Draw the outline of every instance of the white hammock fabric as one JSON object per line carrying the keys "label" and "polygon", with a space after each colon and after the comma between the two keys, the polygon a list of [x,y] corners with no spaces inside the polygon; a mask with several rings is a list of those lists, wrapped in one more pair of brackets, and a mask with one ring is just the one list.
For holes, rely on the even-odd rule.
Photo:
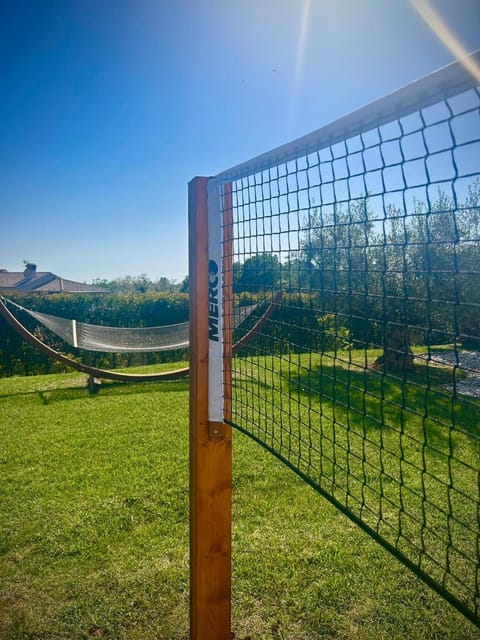
{"label": "white hammock fabric", "polygon": [[[167,351],[189,347],[189,322],[152,327],[134,328],[126,328],[95,325],[31,310],[9,300],[13,305],[24,311],[50,330],[71,346],[85,350],[115,353],[131,353]],[[238,327],[259,305],[249,305],[234,309],[234,328]]]}
{"label": "white hammock fabric", "polygon": [[77,348],[94,351],[119,353],[152,352],[170,350],[188,347],[189,341],[189,322],[156,327],[134,328],[125,328],[95,325],[42,313],[30,310],[26,310],[32,317],[52,331],[70,345]]}

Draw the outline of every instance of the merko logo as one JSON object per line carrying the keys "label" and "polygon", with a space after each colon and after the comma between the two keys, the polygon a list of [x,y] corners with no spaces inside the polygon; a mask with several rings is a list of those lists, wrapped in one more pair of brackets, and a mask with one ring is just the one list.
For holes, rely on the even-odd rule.
{"label": "merko logo", "polygon": [[219,341],[219,315],[218,292],[218,286],[219,282],[218,271],[219,271],[217,263],[213,260],[209,260],[209,266],[208,264],[209,274],[208,296],[209,314],[209,340],[217,342]]}

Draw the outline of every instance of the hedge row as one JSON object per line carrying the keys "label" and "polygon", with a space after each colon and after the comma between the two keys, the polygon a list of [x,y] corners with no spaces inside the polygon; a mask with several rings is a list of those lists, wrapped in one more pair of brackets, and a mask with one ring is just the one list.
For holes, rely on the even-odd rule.
{"label": "hedge row", "polygon": [[[274,310],[267,325],[261,326],[248,342],[239,350],[238,355],[244,355],[258,353],[280,354],[313,351],[317,352],[348,348],[351,344],[351,332],[345,325],[338,315],[318,312],[319,305],[318,298],[308,294],[290,293],[284,293],[279,304]],[[238,339],[255,324],[265,311],[270,301],[265,301],[263,296],[243,292],[237,296],[238,304],[242,305],[260,303],[254,314],[244,322],[234,335],[234,341]]]}
{"label": "hedge row", "polygon": [[[82,322],[111,326],[126,327],[145,327],[180,323],[188,320],[188,295],[177,293],[148,293],[144,294],[76,295],[63,294],[47,296],[32,295],[28,296],[10,296],[11,300],[29,309]],[[15,310],[16,317],[32,332],[55,349],[91,365],[108,369],[136,364],[153,364],[157,362],[177,361],[186,357],[185,350],[138,354],[110,354],[82,351],[69,346],[47,329],[40,325],[28,314]],[[0,376],[25,375],[63,371],[64,366],[43,354],[30,345],[0,317]]]}
{"label": "hedge row", "polygon": [[[151,293],[142,294],[112,294],[104,296],[80,295],[24,296],[11,299],[30,309],[83,322],[110,326],[141,327],[174,324],[188,320],[188,293]],[[267,324],[263,326],[240,351],[240,355],[255,353],[278,353],[343,349],[356,344],[357,334],[363,334],[363,341],[369,326],[354,327],[351,318],[347,327],[347,320],[329,313],[320,314],[318,310],[319,301],[308,294],[285,294]],[[185,350],[137,354],[110,354],[79,350],[71,347],[38,323],[28,314],[15,312],[23,324],[40,338],[55,349],[87,364],[108,369],[139,364],[153,364],[159,362],[177,361],[188,357]],[[25,375],[63,371],[64,366],[44,355],[24,341],[4,320],[0,317],[0,376]],[[264,295],[240,293],[234,302],[240,306],[258,303],[258,308],[235,332],[234,340],[238,339],[255,324],[269,304]]]}

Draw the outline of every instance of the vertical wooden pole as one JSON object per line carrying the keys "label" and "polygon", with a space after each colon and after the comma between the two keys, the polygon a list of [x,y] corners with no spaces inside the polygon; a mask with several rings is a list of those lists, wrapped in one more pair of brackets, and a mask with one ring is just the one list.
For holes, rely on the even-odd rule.
{"label": "vertical wooden pole", "polygon": [[209,423],[208,415],[208,223],[207,178],[200,177],[193,180],[189,185],[189,263],[190,285],[190,608],[190,640],[231,640],[231,491],[232,481],[231,428],[223,423]]}

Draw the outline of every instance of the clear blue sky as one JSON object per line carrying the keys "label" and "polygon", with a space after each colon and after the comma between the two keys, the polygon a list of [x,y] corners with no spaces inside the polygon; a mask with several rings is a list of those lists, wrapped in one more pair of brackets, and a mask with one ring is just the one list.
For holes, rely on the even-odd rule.
{"label": "clear blue sky", "polygon": [[[153,279],[164,276],[181,280],[187,272],[187,182],[196,175],[212,175],[328,123],[455,59],[452,53],[428,27],[408,0],[7,0],[0,0],[0,268],[22,271],[24,259],[36,262],[39,269],[80,281],[145,273]],[[480,47],[480,0],[428,0],[468,52]]]}

